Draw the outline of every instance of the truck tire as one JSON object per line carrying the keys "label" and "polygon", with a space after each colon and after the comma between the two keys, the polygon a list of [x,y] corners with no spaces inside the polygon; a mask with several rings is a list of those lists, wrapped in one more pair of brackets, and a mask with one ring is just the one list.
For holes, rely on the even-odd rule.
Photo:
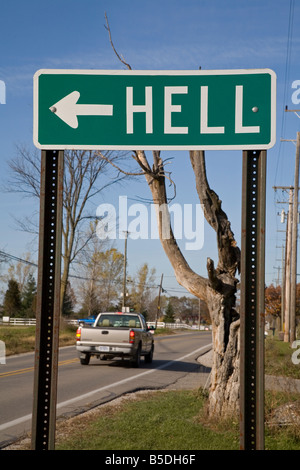
{"label": "truck tire", "polygon": [[145,363],[152,363],[153,357],[154,346],[152,343],[151,351],[147,354],[145,356]]}
{"label": "truck tire", "polygon": [[86,353],[87,354],[82,354],[80,357],[80,363],[83,365],[88,365],[90,361],[90,354]]}
{"label": "truck tire", "polygon": [[140,365],[141,350],[141,346],[139,345],[134,357],[133,356],[132,362],[132,366],[136,368],[138,368]]}

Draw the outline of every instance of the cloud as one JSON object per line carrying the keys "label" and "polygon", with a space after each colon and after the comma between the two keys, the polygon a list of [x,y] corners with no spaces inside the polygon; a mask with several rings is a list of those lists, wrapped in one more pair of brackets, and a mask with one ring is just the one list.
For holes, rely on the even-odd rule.
{"label": "cloud", "polygon": [[118,68],[119,65],[111,53],[111,59],[100,53],[81,54],[43,58],[42,60],[32,60],[28,59],[27,62],[17,66],[10,66],[0,67],[0,80],[4,81],[6,85],[8,94],[23,95],[31,91],[33,87],[33,77],[36,71],[43,68],[50,69],[96,69],[105,68],[109,69]]}
{"label": "cloud", "polygon": [[[260,39],[248,41],[239,41],[239,44],[229,40],[226,44],[221,44],[217,41],[209,44],[204,43],[188,45],[162,45],[155,47],[147,47],[126,51],[126,60],[130,62],[135,69],[141,67],[159,69],[185,69],[190,68],[195,69],[200,66],[204,69],[208,69],[213,68],[218,69],[241,68],[260,68],[269,67],[273,64],[279,66],[285,63],[286,51],[286,39],[277,37],[275,38]],[[293,49],[295,53],[299,53],[299,43],[295,42]]]}
{"label": "cloud", "polygon": [[[219,40],[210,38],[206,43],[201,37],[191,43],[182,41],[170,43],[167,40],[163,43],[148,44],[150,43],[127,44],[126,49],[117,51],[125,56],[125,60],[135,69],[156,70],[190,70],[195,70],[199,68],[206,69],[263,68],[268,67],[273,68],[282,67],[286,59],[286,38],[281,36],[262,38],[240,39],[237,45],[234,37],[221,44]],[[40,59],[28,57],[23,64],[0,67],[0,79],[6,82],[7,93],[24,94],[32,90],[33,78],[34,73],[40,68],[57,69],[101,69],[112,70],[126,68],[117,58],[109,46],[100,51],[93,51],[87,52],[83,50],[73,54],[52,56]],[[300,40],[295,39],[293,43],[293,55],[300,55]]]}

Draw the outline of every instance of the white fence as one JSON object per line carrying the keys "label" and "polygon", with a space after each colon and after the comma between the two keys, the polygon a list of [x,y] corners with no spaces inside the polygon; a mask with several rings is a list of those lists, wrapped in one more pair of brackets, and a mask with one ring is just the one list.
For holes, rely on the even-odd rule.
{"label": "white fence", "polygon": [[[34,318],[15,318],[7,317],[4,317],[0,318],[0,325],[20,326],[32,326],[36,325],[36,319]],[[66,320],[66,323],[71,324],[77,325],[78,324],[78,320],[73,319],[75,320]]]}
{"label": "white fence", "polygon": [[0,318],[0,325],[10,325],[17,326],[24,325],[28,326],[32,325],[36,325],[36,319],[34,318],[15,318],[7,317],[3,316],[5,317]]}
{"label": "white fence", "polygon": [[148,327],[157,325],[155,326],[158,328],[164,328],[179,329],[183,328],[192,329],[192,327],[191,326],[184,323],[173,323],[157,322],[157,324],[154,322],[147,322],[147,325]]}
{"label": "white fence", "polygon": [[[162,328],[179,329],[202,330],[203,330],[206,328],[211,329],[211,326],[209,325],[205,327],[202,325],[201,324],[199,329],[199,325],[192,325],[192,326],[185,323],[173,323],[157,322],[157,328]],[[148,327],[153,326],[155,326],[155,322],[147,322]]]}
{"label": "white fence", "polygon": [[[154,322],[147,322],[148,327],[157,325],[155,326],[158,328],[183,329],[198,330],[198,329],[203,330],[206,328],[202,325],[201,326],[195,325],[192,326],[185,323],[173,323],[157,322],[157,324]],[[36,318],[15,318],[7,317],[3,316],[0,320],[0,325],[21,326],[27,326],[36,325]],[[65,323],[76,325],[78,324],[78,320],[74,319],[68,319]],[[207,328],[211,329],[210,324]]]}

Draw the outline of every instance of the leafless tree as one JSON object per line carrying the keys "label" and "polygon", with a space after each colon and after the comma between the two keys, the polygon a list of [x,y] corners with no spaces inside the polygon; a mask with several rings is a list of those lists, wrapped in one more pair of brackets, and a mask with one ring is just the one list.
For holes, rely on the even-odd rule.
{"label": "leafless tree", "polygon": [[[113,164],[123,158],[124,154],[110,152],[101,155],[97,152],[81,150],[64,151],[64,178],[63,211],[62,273],[61,282],[61,305],[63,305],[71,264],[95,234],[95,230],[90,231],[87,237],[86,223],[96,219],[96,212],[94,206],[90,203],[101,193],[110,186],[123,180],[126,176],[115,171],[113,175],[108,160]],[[8,162],[11,172],[10,180],[4,187],[5,191],[15,192],[30,197],[39,198],[40,192],[40,155],[38,151],[18,146],[17,151],[17,156]],[[38,233],[36,218],[28,217],[18,222],[20,229],[33,233]]]}
{"label": "leafless tree", "polygon": [[[196,189],[207,221],[216,232],[219,259],[216,268],[212,259],[207,258],[207,278],[198,274],[191,269],[177,243],[172,230],[168,210],[157,212],[157,220],[161,244],[173,268],[178,283],[187,289],[190,293],[206,302],[208,307],[212,324],[213,348],[213,360],[209,398],[209,416],[225,416],[237,412],[239,408],[239,369],[240,347],[239,337],[240,327],[239,315],[235,308],[237,285],[238,281],[236,274],[240,265],[240,250],[237,246],[228,217],[222,209],[222,204],[217,194],[210,188],[206,174],[205,155],[204,151],[190,151],[190,160],[194,172]],[[166,169],[160,151],[152,151],[153,160],[150,164],[144,151],[134,151],[132,156],[141,168],[152,195],[153,202],[159,207],[167,208],[168,201],[166,183],[173,183]],[[109,40],[119,60],[130,69],[132,68],[117,53],[113,42],[108,20],[106,15],[106,27],[109,33]],[[164,236],[166,221],[169,227],[169,237]]]}

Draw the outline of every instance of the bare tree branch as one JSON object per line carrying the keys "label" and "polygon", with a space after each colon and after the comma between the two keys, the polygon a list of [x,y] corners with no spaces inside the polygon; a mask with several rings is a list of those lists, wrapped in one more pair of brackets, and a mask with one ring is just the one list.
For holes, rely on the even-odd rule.
{"label": "bare tree branch", "polygon": [[109,36],[110,43],[114,51],[114,52],[120,61],[130,70],[131,70],[131,66],[126,62],[124,58],[119,55],[115,48],[114,44],[112,40],[112,37],[110,28],[107,15],[105,11],[106,26],[104,27],[107,29]]}
{"label": "bare tree branch", "polygon": [[11,170],[11,174],[13,174],[13,178],[9,178],[6,184],[3,185],[1,189],[5,192],[10,192],[21,193],[30,197],[32,196],[39,197],[40,191],[40,160],[37,151],[32,152],[28,151],[25,147],[17,146],[17,157],[10,160],[8,164]]}
{"label": "bare tree branch", "polygon": [[128,176],[139,176],[144,175],[145,171],[139,172],[133,172],[125,171],[125,170],[121,168],[108,158],[101,152],[97,150],[97,154],[103,159],[109,163],[120,172]]}

